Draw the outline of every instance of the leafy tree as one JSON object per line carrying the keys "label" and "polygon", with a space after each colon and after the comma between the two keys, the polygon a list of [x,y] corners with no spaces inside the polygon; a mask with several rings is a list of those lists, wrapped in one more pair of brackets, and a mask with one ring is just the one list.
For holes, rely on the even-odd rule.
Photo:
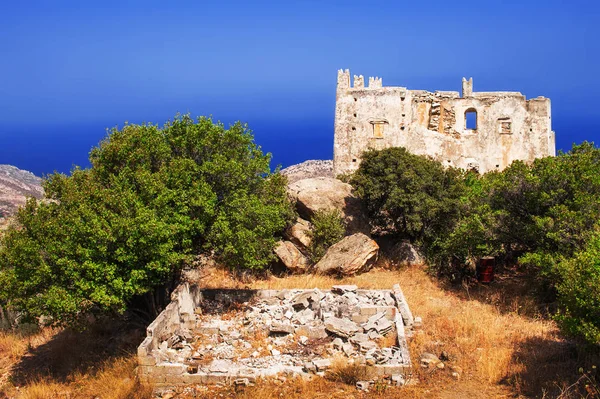
{"label": "leafy tree", "polygon": [[586,248],[579,252],[572,258],[566,259],[558,263],[557,271],[561,278],[557,286],[558,296],[561,306],[561,310],[557,316],[557,320],[561,323],[564,330],[574,335],[584,337],[589,343],[600,344],[600,233],[596,232],[590,239]]}
{"label": "leafy tree", "polygon": [[403,239],[407,239],[427,247],[433,244],[437,238],[452,228],[462,209],[461,199],[465,192],[461,171],[452,168],[444,169],[440,163],[429,158],[412,154],[403,148],[392,148],[380,151],[365,151],[360,167],[351,178],[351,183],[357,195],[363,199],[372,222],[376,226],[384,233],[391,234]]}
{"label": "leafy tree", "polygon": [[319,211],[315,213],[311,219],[312,224],[311,233],[311,239],[310,252],[312,261],[316,263],[322,258],[329,247],[339,241],[344,237],[345,229],[343,218],[339,210],[332,210],[330,211]]}
{"label": "leafy tree", "polygon": [[186,115],[177,117],[162,128],[151,124],[129,125],[114,130],[90,153],[91,169],[74,169],[71,175],[53,174],[44,183],[47,200],[40,202],[31,199],[17,215],[17,226],[8,230],[0,245],[0,301],[30,317],[47,316],[53,323],[74,323],[81,313],[89,311],[123,312],[134,297],[144,295],[152,299],[153,289],[174,280],[183,264],[200,251],[212,251],[231,267],[257,269],[263,268],[273,259],[272,248],[278,235],[293,218],[292,208],[285,194],[285,178],[269,170],[270,155],[262,153],[246,126],[237,123],[228,128],[205,117],[195,120]]}

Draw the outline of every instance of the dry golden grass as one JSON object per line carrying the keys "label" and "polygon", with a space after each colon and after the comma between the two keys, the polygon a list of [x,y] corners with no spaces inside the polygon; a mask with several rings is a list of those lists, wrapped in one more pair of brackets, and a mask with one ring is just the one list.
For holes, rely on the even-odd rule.
{"label": "dry golden grass", "polygon": [[[429,397],[452,398],[475,397],[557,397],[563,393],[563,397],[584,397],[575,392],[566,393],[567,387],[578,379],[577,368],[599,362],[597,355],[577,353],[576,346],[563,338],[553,321],[543,318],[534,295],[527,295],[531,288],[526,281],[518,290],[509,280],[488,286],[480,286],[468,290],[443,287],[420,266],[401,270],[388,270],[381,268],[362,275],[342,279],[318,275],[274,276],[241,284],[225,271],[219,270],[207,276],[210,286],[261,289],[328,288],[335,284],[353,284],[366,289],[388,289],[397,282],[401,285],[414,314],[423,317],[424,326],[409,342],[416,377],[421,383],[403,389],[398,395],[405,397]],[[282,396],[303,397],[317,394],[314,390],[304,391],[303,381],[292,384],[299,393],[283,392],[279,389],[252,388],[248,395],[257,398]],[[418,359],[423,351],[448,356],[444,369],[421,369]],[[329,381],[316,384],[334,396],[333,391],[343,389],[345,395],[355,395],[353,388],[348,391],[337,383]],[[386,397],[395,397],[395,390],[386,390]],[[459,380],[451,375],[458,371]]]}
{"label": "dry golden grass", "polygon": [[32,334],[0,332],[0,398],[35,399],[57,398],[78,399],[100,398],[105,399],[146,399],[151,397],[151,388],[140,384],[135,376],[136,357],[132,352],[141,337],[138,330],[125,328],[118,324],[114,326],[103,324],[95,328],[82,332],[47,328]]}
{"label": "dry golden grass", "polygon": [[[369,394],[356,391],[351,383],[362,376],[358,370],[340,364],[334,367],[329,379],[317,378],[310,381],[289,378],[285,383],[274,380],[263,381],[237,392],[231,387],[215,388],[191,396],[178,389],[177,398],[203,397],[207,398],[230,397],[259,399],[274,398],[357,398],[374,397],[397,398],[514,398],[525,397],[574,399],[595,396],[585,392],[585,383],[595,384],[584,379],[572,387],[581,375],[576,371],[580,366],[590,370],[592,364],[599,364],[597,354],[579,352],[576,346],[562,337],[554,322],[543,318],[534,298],[524,290],[511,291],[507,280],[484,287],[471,287],[470,292],[443,287],[419,266],[398,271],[378,269],[362,275],[341,280],[326,276],[305,275],[247,280],[241,283],[225,270],[207,270],[202,281],[203,286],[215,287],[265,289],[329,287],[334,284],[355,284],[362,288],[389,288],[395,283],[400,283],[414,314],[423,317],[423,326],[409,341],[417,384],[398,389],[377,385]],[[75,339],[91,340],[94,335],[79,336],[58,331],[44,331],[36,335],[23,336],[8,334],[0,334],[0,367],[5,397],[26,398],[60,398],[145,399],[151,397],[150,389],[137,383],[134,371],[136,357],[112,350],[102,361],[86,362],[86,358],[104,343],[83,345],[83,355],[74,354]],[[423,369],[418,365],[419,355],[424,352],[447,356],[444,368]],[[30,369],[43,368],[50,361],[54,367],[42,373],[24,372],[23,368]],[[133,345],[140,340],[121,331],[118,336],[125,336]],[[116,336],[109,331],[100,331],[101,339]],[[453,371],[461,374],[459,379],[452,376]],[[8,382],[8,375],[12,376],[13,385]]]}

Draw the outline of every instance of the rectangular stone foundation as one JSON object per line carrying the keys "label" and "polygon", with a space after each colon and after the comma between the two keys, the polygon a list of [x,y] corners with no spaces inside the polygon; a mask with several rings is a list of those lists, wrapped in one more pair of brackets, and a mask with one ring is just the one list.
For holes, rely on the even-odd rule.
{"label": "rectangular stone foundation", "polygon": [[[193,384],[209,385],[219,383],[233,383],[241,378],[253,383],[257,378],[270,376],[278,373],[297,374],[308,372],[306,368],[296,366],[276,367],[267,370],[249,368],[229,370],[225,372],[207,372],[203,366],[191,367],[187,364],[166,362],[158,356],[167,341],[178,331],[184,329],[207,335],[219,334],[222,327],[218,324],[205,326],[197,321],[197,314],[203,303],[211,301],[234,306],[250,303],[259,304],[263,306],[274,306],[284,298],[297,297],[304,293],[309,293],[319,291],[320,295],[334,295],[331,290],[253,290],[209,289],[203,290],[196,286],[183,283],[172,293],[172,301],[158,317],[147,327],[147,336],[138,348],[138,376],[142,382],[150,383],[158,387],[169,387]],[[397,338],[396,346],[389,350],[400,354],[401,362],[393,364],[378,364],[364,365],[372,375],[378,376],[405,375],[409,373],[411,365],[406,336],[411,333],[413,318],[405,298],[397,284],[390,290],[354,290],[357,297],[366,296],[393,298],[394,305],[356,305],[356,311],[349,319],[360,325],[365,325],[369,318],[378,315],[392,322]],[[357,358],[362,357],[359,347]],[[297,331],[304,331],[299,325]],[[329,331],[330,339],[334,336]],[[344,296],[338,293],[338,297]]]}

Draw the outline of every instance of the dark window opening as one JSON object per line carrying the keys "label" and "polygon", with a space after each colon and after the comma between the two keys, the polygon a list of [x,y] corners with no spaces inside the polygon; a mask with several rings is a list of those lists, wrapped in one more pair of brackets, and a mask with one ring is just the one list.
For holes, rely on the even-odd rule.
{"label": "dark window opening", "polygon": [[497,163],[496,168],[499,168],[499,165]]}
{"label": "dark window opening", "polygon": [[402,116],[403,117],[405,117],[407,115],[403,113]]}
{"label": "dark window opening", "polygon": [[405,97],[401,97],[401,101],[404,101],[405,99]]}
{"label": "dark window opening", "polygon": [[352,130],[355,131],[356,129],[356,127],[352,127]]}
{"label": "dark window opening", "polygon": [[401,130],[405,130],[405,126],[401,126]]}
{"label": "dark window opening", "polygon": [[357,160],[358,159],[353,159],[352,162],[356,162]]}
{"label": "dark window opening", "polygon": [[465,129],[470,130],[477,130],[477,111],[474,109],[468,109],[465,113]]}
{"label": "dark window opening", "polygon": [[355,113],[352,115],[355,117],[357,117],[357,114]]}
{"label": "dark window opening", "polygon": [[357,98],[354,98],[355,103],[357,100]]}

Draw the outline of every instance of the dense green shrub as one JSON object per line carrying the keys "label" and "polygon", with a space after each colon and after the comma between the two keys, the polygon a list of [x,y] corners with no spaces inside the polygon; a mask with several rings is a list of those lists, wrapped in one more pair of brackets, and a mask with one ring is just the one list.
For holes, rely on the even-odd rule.
{"label": "dense green shrub", "polygon": [[134,296],[151,293],[152,289],[173,279],[183,264],[200,251],[212,251],[231,267],[257,269],[265,267],[273,258],[272,249],[278,235],[293,218],[292,208],[285,194],[285,178],[269,171],[270,155],[262,153],[246,126],[237,123],[228,129],[205,118],[194,120],[188,116],[181,116],[161,128],[151,124],[127,125],[119,130],[115,129],[90,153],[91,169],[74,169],[71,175],[53,174],[44,183],[47,200],[42,202],[31,200],[17,215],[17,226],[8,230],[0,246],[0,301],[30,317],[46,316],[56,323],[72,323],[83,312],[93,310],[122,312]]}
{"label": "dense green shrub", "polygon": [[557,289],[559,310],[558,319],[565,331],[582,336],[592,343],[600,343],[600,233],[595,233],[600,219],[600,150],[591,143],[585,142],[558,156],[539,159],[530,164],[515,160],[505,171],[488,173],[482,176],[472,173],[460,173],[452,169],[444,170],[438,163],[426,158],[409,154],[402,148],[367,152],[361,165],[351,180],[357,194],[364,199],[373,222],[381,231],[408,239],[421,246],[431,268],[439,274],[459,279],[473,275],[475,262],[483,256],[494,255],[500,260],[516,260],[548,287]]}
{"label": "dense green shrub", "polygon": [[465,187],[461,172],[452,168],[445,169],[440,163],[429,158],[412,154],[403,148],[391,148],[379,151],[369,151],[364,154],[359,168],[352,177],[350,182],[354,189],[355,194],[363,200],[372,223],[381,233],[394,235],[400,239],[408,239],[426,248],[434,244],[437,239],[451,229],[462,211],[462,198],[465,194]]}
{"label": "dense green shrub", "polygon": [[556,317],[566,331],[572,334],[584,337],[588,342],[600,344],[600,233],[595,233],[589,241],[585,249],[578,253],[572,258],[566,259],[558,263],[557,274],[561,277],[557,285],[558,297],[561,304],[561,310]]}
{"label": "dense green shrub", "polygon": [[329,211],[317,211],[311,219],[312,223],[311,234],[311,243],[310,248],[311,260],[316,263],[322,258],[329,247],[342,239],[345,232],[345,228],[342,215],[338,210],[333,210]]}

